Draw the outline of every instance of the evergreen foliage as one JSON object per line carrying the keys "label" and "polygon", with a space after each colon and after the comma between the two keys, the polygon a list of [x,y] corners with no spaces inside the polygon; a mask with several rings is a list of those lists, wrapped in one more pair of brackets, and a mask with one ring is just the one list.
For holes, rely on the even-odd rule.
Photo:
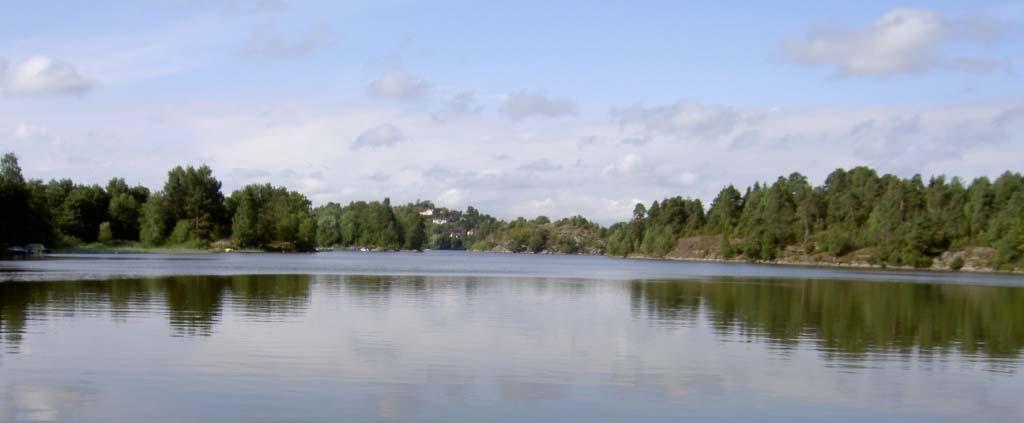
{"label": "evergreen foliage", "polygon": [[[891,175],[879,175],[871,168],[859,167],[849,170],[837,169],[828,176],[822,186],[811,187],[803,175],[795,173],[769,184],[756,183],[742,195],[731,185],[723,188],[715,198],[705,216],[701,216],[698,200],[674,198],[652,203],[649,208],[637,204],[633,220],[611,226],[608,238],[608,255],[632,255],[663,256],[672,249],[679,238],[697,235],[716,235],[720,237],[718,252],[724,259],[739,255],[749,260],[774,260],[791,246],[808,254],[821,253],[837,257],[858,250],[868,252],[875,263],[885,265],[927,267],[943,252],[971,246],[992,247],[995,253],[990,265],[999,269],[1024,268],[1024,175],[1007,171],[993,182],[984,177],[976,179],[967,186],[959,178],[933,177],[925,181],[919,174],[906,179]],[[964,266],[961,258],[957,268]]]}
{"label": "evergreen foliage", "polygon": [[[880,265],[929,267],[941,253],[985,246],[993,253],[988,265],[1005,270],[1024,268],[1024,175],[1007,171],[994,180],[982,176],[967,184],[959,178],[881,175],[866,166],[832,171],[820,186],[813,186],[798,172],[740,190],[731,185],[722,188],[706,210],[702,201],[678,196],[635,206],[632,219],[605,228],[579,215],[554,221],[545,216],[502,221],[469,206],[465,211],[437,207],[427,200],[393,207],[390,200],[331,203],[315,208],[303,194],[267,184],[245,186],[225,198],[209,166],[171,168],[162,190],[152,193],[143,186],[130,186],[121,178],[114,178],[105,185],[80,185],[68,180],[26,180],[14,154],[8,152],[0,160],[0,248],[36,243],[60,246],[96,242],[138,242],[146,246],[182,245],[205,248],[218,239],[243,248],[308,251],[320,247],[364,248],[394,250],[455,249],[626,255],[662,257],[673,252],[681,238],[717,236],[714,248],[720,257],[771,261],[795,252],[836,257],[856,252]],[[960,256],[947,266],[957,270],[967,264]]]}

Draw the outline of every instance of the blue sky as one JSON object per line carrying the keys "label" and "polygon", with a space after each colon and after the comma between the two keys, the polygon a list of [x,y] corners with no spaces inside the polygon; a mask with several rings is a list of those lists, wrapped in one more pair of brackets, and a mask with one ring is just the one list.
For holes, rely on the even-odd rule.
{"label": "blue sky", "polygon": [[18,153],[28,177],[67,177],[98,183],[117,175],[157,188],[170,165],[210,163],[229,189],[264,179],[303,191],[318,203],[390,196],[398,202],[424,198],[457,207],[473,203],[500,216],[585,213],[605,222],[627,217],[633,202],[683,194],[709,200],[723,183],[747,184],[799,169],[817,182],[834,167],[865,164],[898,174],[994,175],[1018,165],[1024,116],[1024,84],[1021,77],[1024,7],[1019,1],[927,2],[519,2],[511,3],[391,1],[346,2],[157,0],[137,2],[42,1],[5,6],[0,26],[0,149]]}

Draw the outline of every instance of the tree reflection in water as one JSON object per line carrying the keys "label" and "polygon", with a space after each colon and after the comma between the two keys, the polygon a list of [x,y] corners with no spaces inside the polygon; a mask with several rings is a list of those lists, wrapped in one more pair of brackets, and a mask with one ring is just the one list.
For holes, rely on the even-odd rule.
{"label": "tree reflection in water", "polygon": [[581,298],[594,286],[626,287],[634,316],[658,325],[694,327],[704,321],[719,337],[737,337],[767,342],[781,352],[811,342],[828,357],[852,359],[876,353],[933,355],[951,353],[1010,359],[1018,358],[1024,343],[1024,288],[889,282],[851,282],[741,278],[716,278],[703,281],[634,281],[625,283],[558,280],[506,280],[472,277],[245,275],[237,276],[189,276],[99,281],[37,282],[0,282],[0,337],[9,352],[15,352],[25,334],[27,321],[54,316],[69,317],[106,314],[117,320],[130,320],[134,314],[165,314],[173,336],[211,336],[227,307],[249,321],[272,321],[301,316],[309,306],[314,284],[327,296],[342,295],[369,305],[385,304],[395,298],[428,298],[439,295],[454,295],[471,302],[478,293],[509,286],[508,282],[535,295]]}
{"label": "tree reflection in water", "polygon": [[852,358],[869,353],[890,353],[932,355],[955,351],[967,355],[981,354],[994,358],[1017,358],[1024,344],[1024,288],[883,282],[829,282],[802,280],[715,279],[707,282],[650,281],[630,283],[633,310],[659,324],[692,326],[702,316],[720,336],[739,336],[765,340],[783,348],[792,348],[806,340],[817,341],[819,350]]}

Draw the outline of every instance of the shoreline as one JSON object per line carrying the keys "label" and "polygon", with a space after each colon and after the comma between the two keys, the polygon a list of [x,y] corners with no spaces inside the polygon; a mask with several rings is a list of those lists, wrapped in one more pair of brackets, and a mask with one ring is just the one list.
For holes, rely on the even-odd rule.
{"label": "shoreline", "polygon": [[[926,268],[918,268],[907,266],[880,265],[860,262],[838,262],[791,260],[755,261],[735,259],[688,257],[657,257],[635,254],[624,256],[609,256],[604,254],[548,252],[534,253],[517,253],[509,251],[479,250],[430,250],[434,251],[461,251],[469,253],[508,254],[527,254],[606,257],[641,260],[705,263],[750,264],[835,269],[886,270],[929,272],[949,274],[962,273],[1012,275],[1023,275],[1023,270],[999,270],[982,267],[965,267],[958,270],[932,267]],[[225,251],[220,249],[202,249],[183,247],[138,247],[134,246],[116,247],[105,247],[89,246],[87,247],[61,248],[55,249],[45,255],[36,257],[44,257],[51,254],[178,254],[206,254],[299,253],[360,252],[357,250],[345,249],[305,252],[276,251],[259,249],[249,249]],[[372,251],[367,253],[384,252],[414,252],[402,250]]]}
{"label": "shoreline", "polygon": [[[574,255],[657,261],[667,261],[705,263],[743,264],[752,264],[776,266],[788,266],[813,268],[834,269],[887,270],[929,272],[948,274],[962,273],[981,274],[1010,275],[1024,275],[1024,270],[999,270],[982,267],[964,267],[958,270],[932,267],[922,268],[907,266],[879,265],[861,262],[836,262],[788,260],[758,261],[753,261],[742,259],[733,259],[690,257],[676,257],[670,256],[658,257],[636,254],[624,256],[611,256],[604,254],[578,253],[544,252],[536,253],[487,250],[460,250],[473,253],[559,255],[570,256]],[[459,250],[438,250],[442,251],[461,251]]]}
{"label": "shoreline", "polygon": [[938,268],[918,268],[907,266],[878,265],[867,263],[834,263],[810,261],[794,261],[790,260],[780,261],[752,261],[740,259],[702,258],[672,257],[654,257],[639,255],[631,255],[626,257],[614,256],[614,257],[626,259],[704,263],[749,264],[829,269],[878,270],[910,271],[949,274],[961,273],[1007,275],[1024,275],[1024,270],[997,270],[989,268],[964,268],[957,270]]}

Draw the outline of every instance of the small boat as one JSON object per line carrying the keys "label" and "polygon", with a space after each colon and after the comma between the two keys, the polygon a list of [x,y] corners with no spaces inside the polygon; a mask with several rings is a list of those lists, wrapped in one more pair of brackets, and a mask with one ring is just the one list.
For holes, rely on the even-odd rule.
{"label": "small boat", "polygon": [[368,252],[371,250],[367,249],[369,248],[363,247],[358,250],[361,252]]}

